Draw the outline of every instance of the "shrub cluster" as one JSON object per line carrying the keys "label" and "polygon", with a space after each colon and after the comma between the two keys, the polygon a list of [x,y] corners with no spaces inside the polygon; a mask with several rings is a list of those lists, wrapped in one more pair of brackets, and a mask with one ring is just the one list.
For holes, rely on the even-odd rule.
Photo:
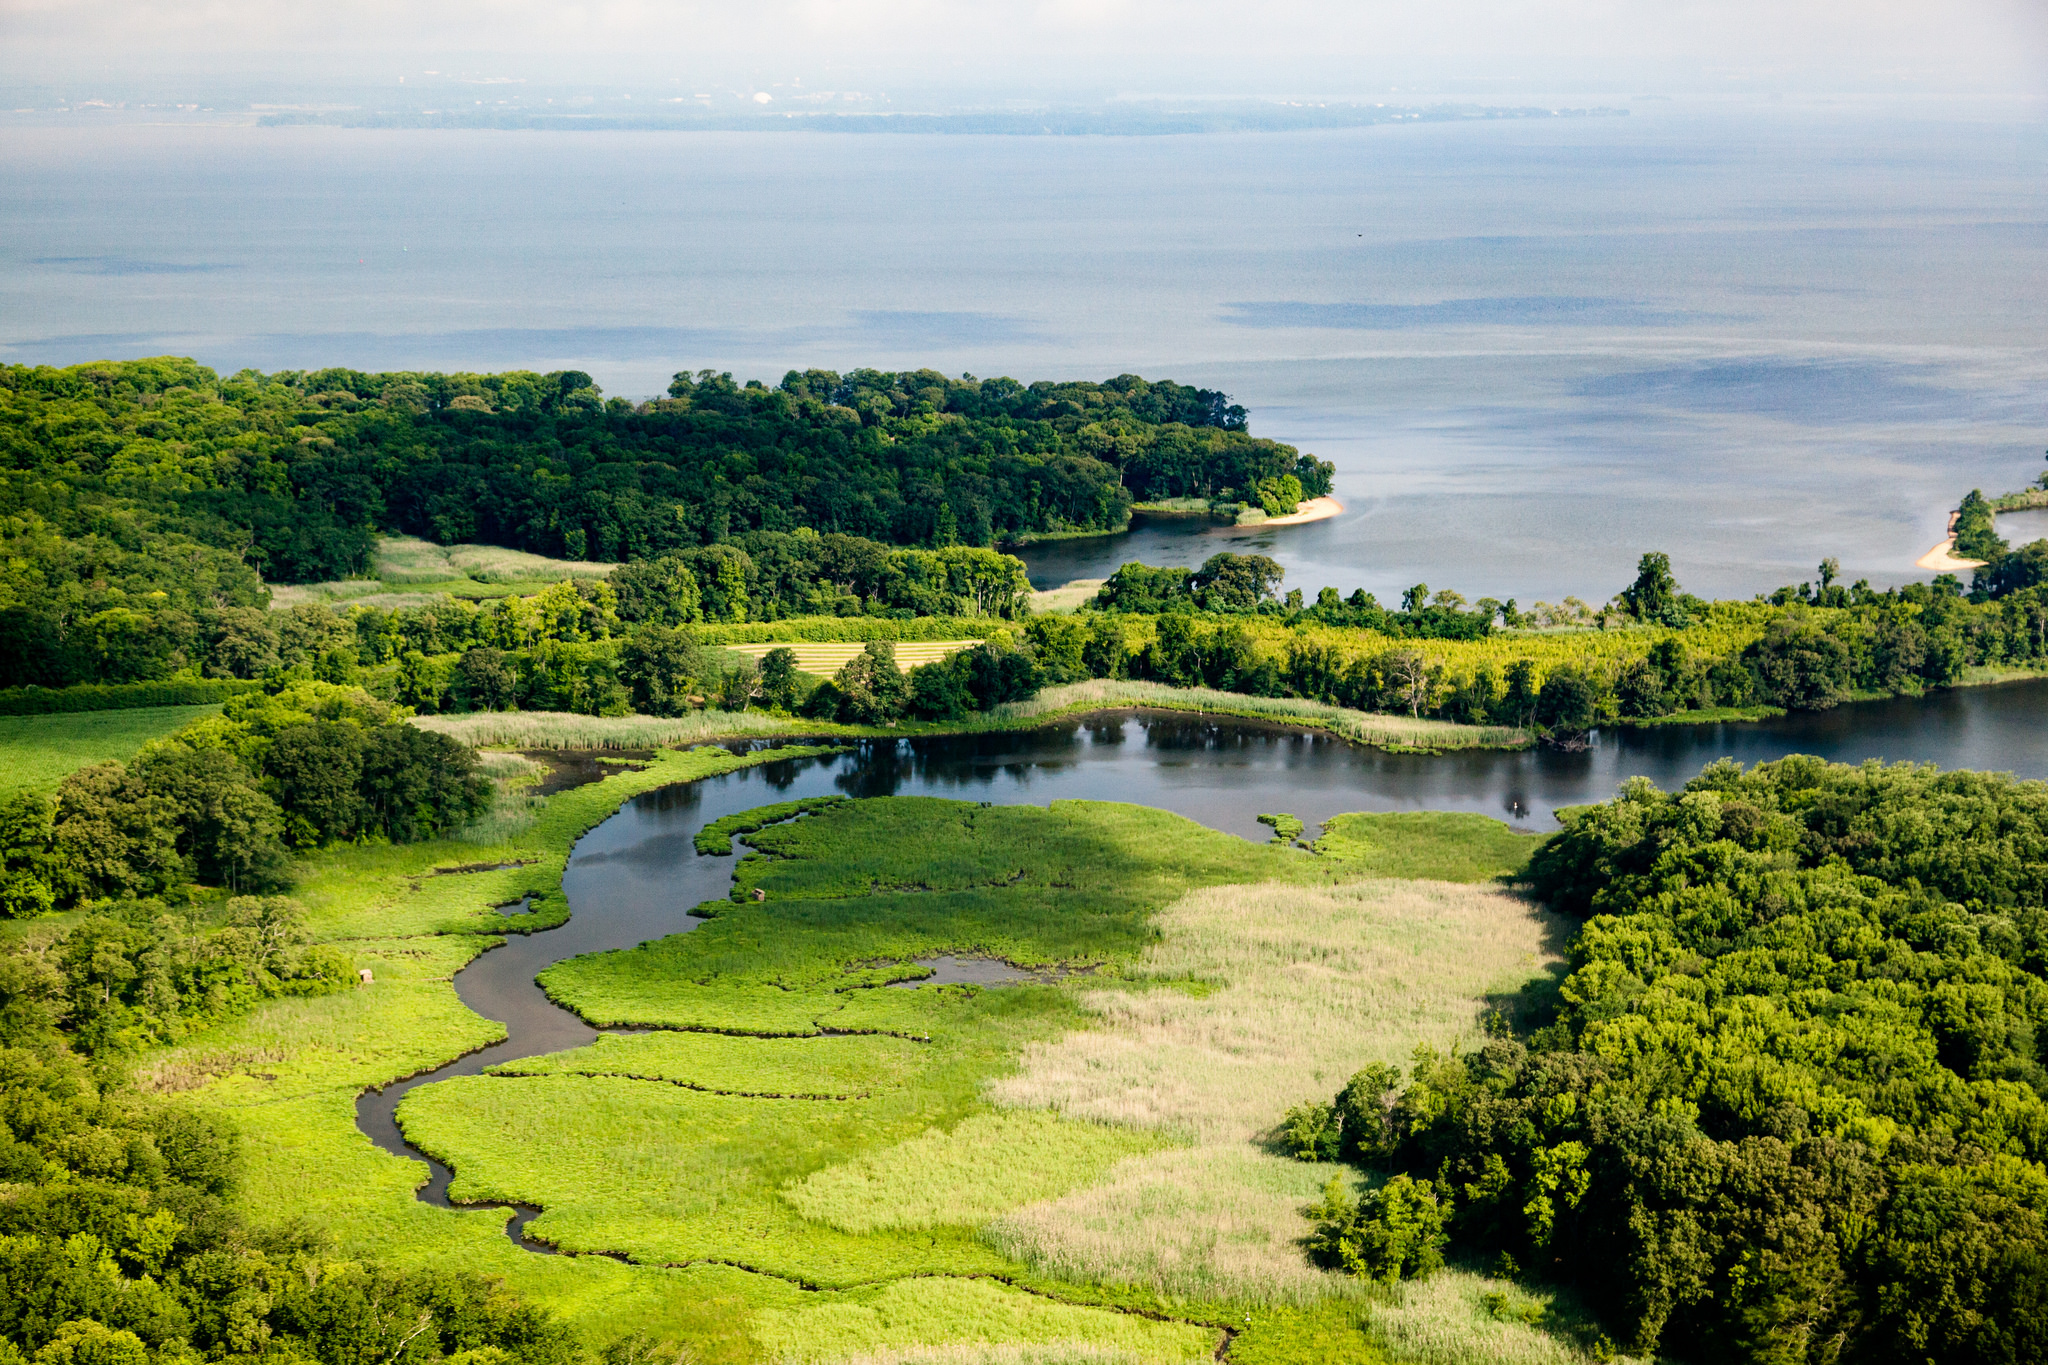
{"label": "shrub cluster", "polygon": [[102,899],[157,895],[193,880],[237,890],[273,890],[286,883],[287,847],[371,839],[410,842],[466,822],[488,808],[492,788],[475,770],[475,754],[447,737],[419,730],[359,689],[313,681],[231,698],[220,715],[203,719],[152,745],[129,764],[109,762],[83,768],[62,780],[54,799],[30,791],[0,804],[0,916],[19,918]]}

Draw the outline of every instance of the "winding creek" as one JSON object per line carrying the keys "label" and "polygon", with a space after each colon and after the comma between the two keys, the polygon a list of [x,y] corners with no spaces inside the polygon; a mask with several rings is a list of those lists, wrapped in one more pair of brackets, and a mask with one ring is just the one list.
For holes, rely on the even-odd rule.
{"label": "winding creek", "polygon": [[[429,1166],[419,1198],[448,1208],[451,1172],[404,1141],[394,1111],[413,1088],[524,1057],[587,1045],[600,1031],[549,1001],[534,980],[540,971],[568,957],[621,948],[697,927],[691,907],[728,894],[733,856],[696,855],[693,837],[710,820],[772,802],[837,792],[860,797],[908,793],[1017,804],[1079,798],[1131,802],[1172,810],[1218,829],[1263,841],[1258,813],[1288,811],[1315,825],[1345,810],[1466,810],[1488,814],[1526,828],[1551,830],[1556,808],[1606,799],[1625,778],[1641,775],[1670,790],[1720,756],[1753,763],[1800,752],[1838,761],[1910,760],[2048,779],[2048,679],[1941,693],[1927,699],[1874,702],[1752,725],[1675,727],[1601,734],[1587,752],[1480,752],[1439,756],[1384,753],[1315,733],[1250,722],[1153,712],[1107,713],[1028,732],[867,743],[841,755],[776,762],[635,797],[576,844],[562,881],[573,915],[557,929],[510,937],[455,975],[456,993],[471,1010],[507,1026],[504,1041],[358,1098],[357,1125],[379,1147]],[[552,1255],[554,1248],[523,1234],[538,1209],[510,1205],[509,1237],[529,1250]],[[942,959],[935,980],[988,979],[992,965]]]}

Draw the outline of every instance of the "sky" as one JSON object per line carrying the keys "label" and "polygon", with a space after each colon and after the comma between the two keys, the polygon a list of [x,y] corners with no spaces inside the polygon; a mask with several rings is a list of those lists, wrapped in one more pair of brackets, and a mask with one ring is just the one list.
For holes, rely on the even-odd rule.
{"label": "sky", "polygon": [[411,0],[0,0],[0,79],[12,81],[267,79],[318,87],[438,76],[528,82],[688,83],[770,89],[887,83],[995,98],[1131,95],[1342,98],[1378,94],[1399,83],[1417,89],[1537,88],[2048,93],[2048,2],[2040,0],[1261,0]]}

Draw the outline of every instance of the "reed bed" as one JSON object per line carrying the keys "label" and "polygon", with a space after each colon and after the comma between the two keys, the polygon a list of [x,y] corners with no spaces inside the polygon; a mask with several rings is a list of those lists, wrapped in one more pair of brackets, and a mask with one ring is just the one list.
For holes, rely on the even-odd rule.
{"label": "reed bed", "polygon": [[1328,730],[1354,742],[1383,747],[1435,749],[1523,748],[1532,741],[1527,733],[1515,727],[1463,725],[1447,721],[1365,712],[1305,699],[1259,697],[1207,688],[1183,688],[1136,680],[1098,679],[1046,688],[1029,700],[997,706],[987,713],[991,728],[1016,727],[1066,714],[1096,709],[1140,707],[1243,717]]}
{"label": "reed bed", "polygon": [[1421,1365],[1588,1365],[1597,1360],[1614,1365],[1631,1365],[1633,1357],[1587,1349],[1552,1328],[1582,1325],[1576,1313],[1549,1292],[1533,1291],[1510,1282],[1461,1270],[1443,1270],[1424,1280],[1406,1282],[1372,1310],[1370,1330],[1377,1343],[1400,1361]]}
{"label": "reed bed", "polygon": [[1168,1295],[1197,1300],[1304,1306],[1336,1296],[1364,1297],[1365,1284],[1321,1271],[1307,1262],[1298,1243],[1308,1228],[1299,1211],[1314,1201],[1336,1167],[1303,1163],[1240,1145],[1169,1150],[1126,1159],[1101,1183],[1000,1216],[984,1229],[984,1238],[997,1251],[1052,1277],[1074,1282],[1143,1285]]}
{"label": "reed bed", "polygon": [[1309,1268],[1297,1244],[1307,1229],[1300,1212],[1330,1171],[1276,1157],[1264,1145],[1287,1107],[1328,1098],[1368,1062],[1407,1063],[1419,1042],[1443,1046],[1474,1037],[1487,993],[1517,988],[1549,965],[1560,926],[1516,895],[1482,886],[1381,879],[1336,890],[1267,883],[1192,891],[1160,914],[1161,938],[1126,977],[1135,989],[1083,989],[1078,999],[1102,1024],[1024,1048],[1018,1072],[989,1086],[996,1103],[1151,1129],[1193,1144],[1189,1149],[1125,1160],[1102,1185],[1014,1211],[991,1224],[984,1234],[996,1249],[1061,1278],[1146,1285],[1160,1292],[1248,1302],[1300,1304],[1357,1291],[1354,1284]]}
{"label": "reed bed", "polygon": [[556,712],[480,712],[454,715],[414,717],[412,723],[423,729],[447,735],[468,746],[532,749],[641,749],[674,746],[720,738],[771,735],[818,727],[757,711],[737,712],[704,710],[673,718],[640,715],[598,717]]}
{"label": "reed bed", "polygon": [[1218,983],[1204,995],[1175,989],[1083,991],[1080,1002],[1102,1018],[1102,1026],[1026,1048],[1019,1073],[993,1086],[998,1103],[1151,1128],[1203,1143],[1248,1141],[1269,1130],[1290,1105],[1329,1098],[1353,1072],[1371,1062],[1406,1064],[1417,1042],[1445,1045],[1475,1035],[1487,992],[1516,989],[1553,959],[1545,943],[1563,939],[1546,914],[1514,894],[1481,886],[1386,880],[1328,890],[1276,884],[1213,887],[1191,892],[1160,914],[1161,941],[1147,949],[1131,974],[1137,981]]}

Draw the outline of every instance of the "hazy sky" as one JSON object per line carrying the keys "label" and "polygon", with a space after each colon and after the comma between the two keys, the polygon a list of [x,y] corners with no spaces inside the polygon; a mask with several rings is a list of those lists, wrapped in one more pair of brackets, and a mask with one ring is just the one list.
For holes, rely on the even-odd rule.
{"label": "hazy sky", "polygon": [[831,85],[885,82],[961,89],[1342,95],[1384,90],[1389,82],[1770,89],[2048,90],[2048,0],[1351,0],[1038,0],[584,0],[0,0],[0,73],[11,79],[255,76],[383,82],[429,70],[475,77],[589,81]]}

